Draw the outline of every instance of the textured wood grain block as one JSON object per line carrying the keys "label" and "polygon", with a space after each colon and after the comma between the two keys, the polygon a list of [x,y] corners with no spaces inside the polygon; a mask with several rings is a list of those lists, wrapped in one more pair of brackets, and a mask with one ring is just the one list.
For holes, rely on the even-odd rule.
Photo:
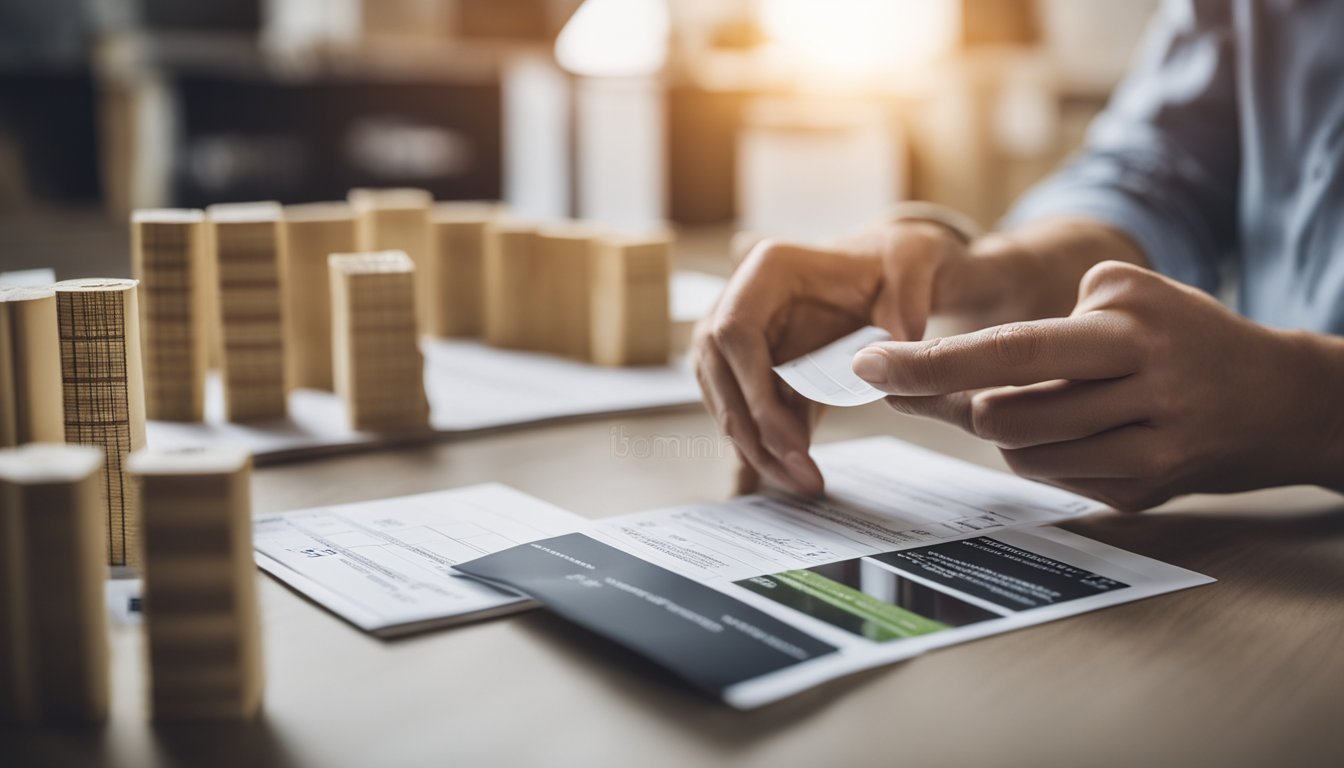
{"label": "textured wood grain block", "polygon": [[502,215],[502,205],[484,202],[446,202],[435,205],[431,211],[434,263],[431,272],[434,276],[435,311],[430,320],[430,333],[444,337],[462,337],[481,336],[484,331],[486,245],[490,223]]}
{"label": "textured wood grain block", "polygon": [[344,201],[285,206],[282,230],[282,282],[285,287],[284,309],[287,379],[289,387],[333,391],[330,293],[328,289],[328,257],[334,253],[348,253],[356,250],[356,218],[354,208]]}
{"label": "textured wood grain block", "polygon": [[418,328],[421,333],[432,333],[433,319],[438,311],[438,297],[435,292],[436,278],[434,273],[433,240],[430,219],[433,196],[425,190],[410,188],[357,188],[349,191],[348,199],[358,215],[356,249],[361,252],[404,251],[415,266],[417,278]]}
{"label": "textured wood grain block", "polygon": [[536,242],[534,280],[537,285],[536,302],[531,309],[529,323],[534,329],[535,349],[583,361],[591,360],[592,288],[592,257],[597,235],[592,229],[576,224],[549,227],[539,231]]}
{"label": "textured wood grain block", "polygon": [[484,334],[488,344],[503,348],[528,350],[539,348],[536,314],[542,286],[538,278],[536,261],[538,254],[536,225],[528,222],[503,219],[492,223],[486,236]]}
{"label": "textured wood grain block", "polygon": [[329,258],[332,312],[334,374],[337,393],[344,399],[352,428],[361,431],[401,431],[427,429],[429,411],[424,389],[424,361],[418,345],[415,309],[415,267],[407,255],[398,251],[362,254],[336,254]]}
{"label": "textured wood grain block", "polygon": [[65,442],[101,447],[105,457],[104,498],[107,564],[115,566],[136,566],[139,562],[138,527],[134,487],[128,482],[123,466],[128,454],[145,446],[145,408],[137,284],[136,280],[84,279],[59,282],[55,285],[62,382]]}
{"label": "textured wood grain block", "polygon": [[144,549],[144,604],[153,715],[156,720],[236,719],[253,717],[261,707],[264,684],[260,626],[253,561],[250,498],[251,458],[241,449],[217,447],[186,451],[139,451],[130,458],[129,467],[139,485]]}
{"label": "textured wood grain block", "polygon": [[107,716],[109,696],[109,657],[103,584],[106,577],[106,550],[102,500],[103,454],[95,447],[59,444],[34,444],[0,451],[0,723],[102,722]]}
{"label": "textured wood grain block", "polygon": [[131,218],[132,260],[133,275],[140,281],[139,291],[147,418],[177,421],[201,421],[204,416],[204,389],[207,360],[206,317],[208,284],[205,265],[204,216],[200,210],[164,209],[134,211]]}
{"label": "textured wood grain block", "polygon": [[50,287],[1,286],[0,291],[0,447],[12,447],[31,442],[62,442],[64,438],[64,418],[55,295]]}
{"label": "textured wood grain block", "polygon": [[593,264],[592,360],[599,364],[609,366],[665,365],[670,360],[671,328],[669,301],[672,238],[668,235],[643,239],[621,238],[604,238],[595,246]]}
{"label": "textured wood grain block", "polygon": [[280,235],[281,206],[273,203],[210,206],[206,212],[214,250],[215,293],[219,319],[220,374],[223,386],[226,419],[238,422],[260,421],[284,418],[287,412],[281,272]]}

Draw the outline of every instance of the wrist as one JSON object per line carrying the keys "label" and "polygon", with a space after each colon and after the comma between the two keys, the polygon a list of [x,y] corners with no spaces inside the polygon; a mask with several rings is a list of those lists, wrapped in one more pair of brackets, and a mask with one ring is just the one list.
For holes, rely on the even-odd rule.
{"label": "wrist", "polygon": [[1287,420],[1289,424],[1299,424],[1301,429],[1287,437],[1293,442],[1287,455],[1297,456],[1302,473],[1292,481],[1309,483],[1344,492],[1344,401],[1339,396],[1344,390],[1344,338],[1302,331],[1272,331],[1280,338],[1290,357],[1282,372],[1289,377],[1283,399],[1299,418]]}

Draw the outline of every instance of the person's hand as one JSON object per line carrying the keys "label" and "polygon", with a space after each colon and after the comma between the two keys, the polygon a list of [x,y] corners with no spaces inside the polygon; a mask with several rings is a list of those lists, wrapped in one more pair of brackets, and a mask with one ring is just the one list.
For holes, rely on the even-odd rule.
{"label": "person's hand", "polygon": [[1105,261],[1083,275],[1076,307],[1070,317],[1000,325],[969,334],[920,342],[874,344],[855,355],[854,373],[890,395],[888,402],[899,411],[946,420],[996,444],[1013,471],[1098,499],[1120,510],[1141,510],[1187,492],[1228,492],[1272,485],[1320,481],[1314,457],[1344,437],[1326,415],[1340,407],[1321,404],[1319,385],[1325,368],[1309,334],[1275,331],[1242,318],[1203,293],[1142,268]]}
{"label": "person's hand", "polygon": [[714,311],[698,325],[693,354],[697,375],[707,407],[736,448],[743,467],[738,484],[739,493],[754,490],[760,475],[800,493],[819,494],[823,487],[822,475],[808,453],[815,412],[810,402],[790,390],[772,371],[773,366],[818,348],[867,324],[879,325],[898,339],[921,339],[932,306],[935,280],[940,268],[967,255],[964,243],[947,229],[932,223],[905,222],[886,226],[831,249],[808,248],[766,240],[756,245],[735,273]]}

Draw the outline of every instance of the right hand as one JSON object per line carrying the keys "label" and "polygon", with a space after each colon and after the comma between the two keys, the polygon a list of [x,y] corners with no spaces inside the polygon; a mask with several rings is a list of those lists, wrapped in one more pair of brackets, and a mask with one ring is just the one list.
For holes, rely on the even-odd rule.
{"label": "right hand", "polygon": [[886,225],[827,249],[806,247],[766,240],[755,247],[734,274],[714,310],[697,327],[693,353],[698,378],[708,409],[733,443],[744,466],[738,481],[738,492],[753,492],[762,476],[795,492],[816,496],[824,490],[821,472],[808,454],[815,405],[795,393],[774,374],[772,367],[818,348],[868,324],[879,326],[901,341],[921,340],[934,305],[940,272],[967,259],[967,247],[961,239],[940,224],[906,221]]}

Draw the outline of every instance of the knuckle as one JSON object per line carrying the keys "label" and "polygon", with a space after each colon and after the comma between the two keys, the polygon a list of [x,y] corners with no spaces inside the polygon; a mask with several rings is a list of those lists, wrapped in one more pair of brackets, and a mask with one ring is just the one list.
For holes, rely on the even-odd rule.
{"label": "knuckle", "polygon": [[889,381],[907,385],[916,392],[940,392],[941,370],[946,351],[938,337],[921,343],[916,347],[909,366],[897,366],[889,364]]}
{"label": "knuckle", "polygon": [[745,334],[745,330],[741,321],[731,314],[725,314],[713,322],[709,329],[709,337],[719,349],[725,351],[738,348]]}
{"label": "knuckle", "polygon": [[1112,260],[1099,262],[1088,269],[1084,274],[1080,282],[1080,288],[1083,293],[1091,293],[1104,289],[1123,289],[1133,286],[1140,280],[1144,279],[1148,271],[1135,265],[1124,262]]}
{"label": "knuckle", "polygon": [[1038,329],[1030,323],[1011,323],[994,328],[993,333],[993,345],[997,358],[1007,366],[1018,366],[1028,364],[1034,361],[1040,354],[1040,341]]}
{"label": "knuckle", "polygon": [[1001,448],[1016,448],[1025,446],[1025,441],[1019,428],[1014,424],[1009,410],[1001,399],[994,397],[989,393],[981,393],[972,398],[970,410],[970,431],[977,436],[990,442]]}

